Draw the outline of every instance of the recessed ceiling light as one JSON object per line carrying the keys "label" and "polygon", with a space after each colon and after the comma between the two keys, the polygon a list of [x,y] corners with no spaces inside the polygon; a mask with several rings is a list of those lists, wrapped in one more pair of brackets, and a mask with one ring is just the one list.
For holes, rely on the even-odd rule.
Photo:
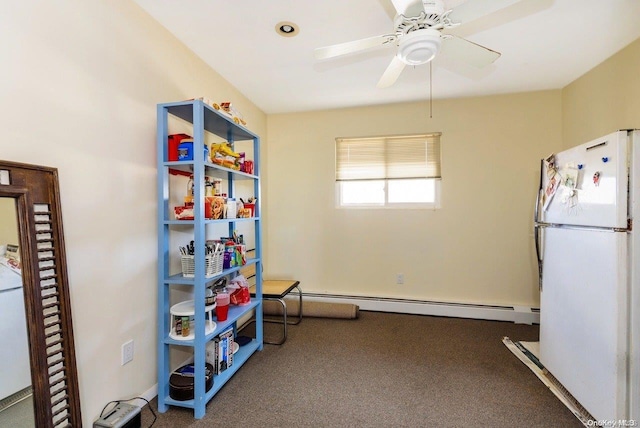
{"label": "recessed ceiling light", "polygon": [[284,37],[292,37],[298,34],[299,30],[297,25],[291,22],[284,21],[277,24],[275,28],[278,34]]}

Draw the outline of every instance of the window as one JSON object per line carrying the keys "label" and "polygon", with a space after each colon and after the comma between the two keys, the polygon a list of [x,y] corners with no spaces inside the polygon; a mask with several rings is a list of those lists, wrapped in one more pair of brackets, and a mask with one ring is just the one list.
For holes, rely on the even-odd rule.
{"label": "window", "polygon": [[336,138],[336,186],[338,207],[421,207],[432,208],[439,207],[441,174],[440,169],[440,133],[415,135],[357,138]]}

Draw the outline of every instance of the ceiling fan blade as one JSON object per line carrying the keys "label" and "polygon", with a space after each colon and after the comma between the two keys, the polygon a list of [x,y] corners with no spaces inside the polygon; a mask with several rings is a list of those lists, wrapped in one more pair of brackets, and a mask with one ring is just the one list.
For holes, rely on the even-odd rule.
{"label": "ceiling fan blade", "polygon": [[398,12],[398,15],[407,15],[407,11],[413,13],[416,9],[418,15],[422,9],[423,11],[422,0],[391,0],[391,2],[396,9],[396,12]]}
{"label": "ceiling fan blade", "polygon": [[400,60],[397,56],[394,56],[391,62],[383,74],[377,85],[378,88],[385,88],[390,86],[394,84],[398,78],[405,67],[405,63]]}
{"label": "ceiling fan blade", "polygon": [[320,60],[335,57],[376,47],[395,41],[396,37],[395,35],[381,35],[368,38],[319,48],[315,49],[315,57]]}
{"label": "ceiling fan blade", "polygon": [[440,54],[455,60],[461,61],[478,68],[482,68],[492,63],[500,57],[500,53],[460,37],[448,35],[443,41]]}
{"label": "ceiling fan blade", "polygon": [[455,23],[460,23],[464,24],[519,2],[522,0],[469,0],[453,9],[453,11],[449,14],[449,18]]}
{"label": "ceiling fan blade", "polygon": [[388,16],[392,22],[393,22],[395,18],[398,13],[393,4],[390,0],[377,0],[377,1]]}

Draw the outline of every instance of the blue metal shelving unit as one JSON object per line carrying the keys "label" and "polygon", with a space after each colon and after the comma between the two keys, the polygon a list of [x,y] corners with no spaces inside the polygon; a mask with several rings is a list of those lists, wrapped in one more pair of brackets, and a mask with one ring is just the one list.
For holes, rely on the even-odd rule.
{"label": "blue metal shelving unit", "polygon": [[[158,202],[158,336],[158,411],[165,412],[169,405],[192,408],[195,418],[201,419],[205,413],[205,406],[242,365],[257,351],[263,349],[262,296],[262,261],[261,240],[259,160],[259,137],[244,127],[199,100],[159,104],[157,108],[157,154],[158,176],[157,180]],[[205,247],[207,226],[214,224],[227,224],[230,235],[238,222],[253,222],[255,234],[255,258],[247,261],[256,265],[256,296],[248,306],[230,306],[228,320],[218,323],[213,333],[205,334],[205,290],[208,285],[225,276],[233,276],[240,268],[225,269],[221,274],[205,279]],[[231,144],[238,141],[253,141],[254,174],[248,174],[219,166],[204,159],[200,150],[194,150],[194,161],[168,161],[169,120],[172,116],[192,124],[193,130],[194,148],[204,147],[206,133],[210,133],[227,140]],[[233,197],[234,183],[238,180],[251,180],[257,201],[254,218],[214,220],[205,219],[204,207],[205,187],[205,175],[228,181],[229,196]],[[237,321],[252,311],[256,313],[256,338],[242,347],[234,356],[233,365],[214,377],[214,384],[210,391],[205,391],[206,343],[231,326],[236,330]],[[194,340],[175,340],[170,337],[170,294],[171,286],[193,286],[195,310]],[[172,370],[170,366],[170,349],[175,346],[192,347],[195,372],[194,399],[185,401],[173,400],[169,395],[169,380]],[[194,220],[174,220],[169,203],[169,168],[194,173]],[[172,227],[184,231],[186,226],[192,228],[195,251],[195,278],[184,278],[181,273],[170,274],[170,258],[179,256],[177,248],[168,248]]]}

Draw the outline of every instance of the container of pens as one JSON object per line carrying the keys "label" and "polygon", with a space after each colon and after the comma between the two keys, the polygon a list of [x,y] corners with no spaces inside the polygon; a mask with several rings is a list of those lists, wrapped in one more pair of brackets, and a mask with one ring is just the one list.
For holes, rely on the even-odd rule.
{"label": "container of pens", "polygon": [[[221,246],[207,243],[205,250],[205,278],[209,278],[221,273],[223,269],[224,246]],[[186,247],[180,247],[182,272],[183,277],[192,278],[195,276],[195,259],[193,241]]]}

